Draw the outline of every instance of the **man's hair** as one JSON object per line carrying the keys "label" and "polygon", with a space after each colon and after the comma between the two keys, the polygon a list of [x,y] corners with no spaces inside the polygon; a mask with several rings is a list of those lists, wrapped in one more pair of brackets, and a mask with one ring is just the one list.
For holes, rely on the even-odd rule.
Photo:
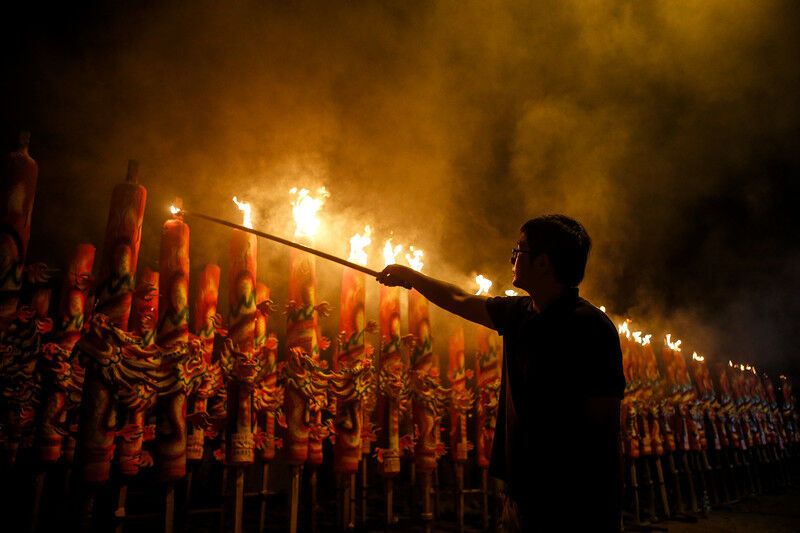
{"label": "man's hair", "polygon": [[577,287],[583,279],[588,256],[591,246],[591,239],[583,226],[575,220],[563,215],[555,214],[536,217],[523,224],[520,230],[525,236],[533,256],[543,253],[547,254],[553,266],[556,279],[568,287]]}

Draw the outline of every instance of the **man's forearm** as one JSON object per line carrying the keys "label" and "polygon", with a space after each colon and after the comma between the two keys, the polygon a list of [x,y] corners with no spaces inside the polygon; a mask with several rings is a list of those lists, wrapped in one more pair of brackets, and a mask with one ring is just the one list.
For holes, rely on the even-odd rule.
{"label": "man's forearm", "polygon": [[427,299],[439,307],[468,320],[479,323],[488,327],[493,327],[486,308],[486,297],[474,295],[466,292],[458,286],[427,276],[418,272],[413,281],[413,288],[419,292]]}

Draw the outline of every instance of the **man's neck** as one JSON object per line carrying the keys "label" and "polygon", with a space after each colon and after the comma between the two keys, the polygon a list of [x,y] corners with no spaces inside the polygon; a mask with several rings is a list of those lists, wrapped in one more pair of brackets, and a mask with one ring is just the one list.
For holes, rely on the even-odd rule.
{"label": "man's neck", "polygon": [[538,311],[542,312],[555,302],[559,300],[565,293],[568,289],[562,284],[558,284],[543,288],[533,294],[532,293],[533,300]]}

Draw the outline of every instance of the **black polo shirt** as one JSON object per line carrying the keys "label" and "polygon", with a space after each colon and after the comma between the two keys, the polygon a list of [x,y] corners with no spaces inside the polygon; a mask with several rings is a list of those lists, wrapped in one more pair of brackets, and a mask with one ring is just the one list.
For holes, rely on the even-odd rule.
{"label": "black polo shirt", "polygon": [[608,396],[622,399],[625,386],[619,337],[615,326],[604,313],[579,296],[577,288],[570,289],[541,313],[534,309],[530,297],[495,297],[487,300],[487,309],[495,328],[503,337],[504,344],[502,380],[496,430],[491,463],[491,474],[505,481],[507,494],[533,513],[535,507],[560,505],[567,498],[592,499],[592,503],[602,508],[617,506],[621,488],[618,415],[604,420],[589,417],[588,404],[592,396]]}

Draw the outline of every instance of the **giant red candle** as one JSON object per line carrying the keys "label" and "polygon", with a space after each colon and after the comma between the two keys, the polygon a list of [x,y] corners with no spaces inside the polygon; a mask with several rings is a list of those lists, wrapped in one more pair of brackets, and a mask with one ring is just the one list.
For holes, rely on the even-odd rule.
{"label": "giant red candle", "polygon": [[16,311],[23,278],[23,272],[30,234],[31,215],[36,191],[38,172],[38,165],[30,156],[28,152],[30,137],[29,132],[21,132],[19,139],[19,148],[7,155],[5,163],[0,168],[0,219],[2,223],[0,230],[0,331],[4,331],[13,318]]}
{"label": "giant red candle", "polygon": [[61,454],[63,436],[67,431],[67,412],[70,403],[74,409],[75,399],[79,401],[83,378],[83,372],[77,357],[70,358],[73,349],[82,332],[86,310],[87,295],[91,285],[91,273],[96,249],[90,244],[79,244],[73,253],[68,270],[63,282],[56,340],[48,352],[45,376],[47,380],[41,420],[38,428],[37,441],[38,457],[43,462],[52,463],[58,460]]}
{"label": "giant red candle", "polygon": [[[221,271],[219,265],[209,264],[202,269],[198,279],[194,305],[193,324],[193,330],[202,347],[204,361],[206,365],[210,365],[212,360],[215,332],[220,276]],[[194,461],[200,461],[203,456],[205,433],[202,427],[191,425],[187,441],[187,460]],[[193,413],[197,414],[206,413],[208,397],[211,391],[209,388],[200,388],[193,399]]]}
{"label": "giant red candle", "polygon": [[[159,314],[157,340],[159,346],[167,348],[188,342],[189,288],[189,253],[190,233],[189,226],[177,215],[165,222],[162,228],[159,267]],[[181,389],[168,396],[158,398],[158,435],[156,439],[156,458],[162,480],[176,480],[182,478],[186,471],[186,449],[187,443],[186,420],[186,393]]]}
{"label": "giant red candle", "polygon": [[378,464],[379,473],[387,477],[396,476],[400,471],[400,408],[405,392],[404,375],[405,369],[401,349],[401,330],[400,287],[389,287],[381,284],[379,302],[379,322],[381,341],[380,365],[378,381],[379,386],[378,403],[377,407],[378,447],[383,450],[383,461]]}
{"label": "giant red candle", "polygon": [[97,304],[96,311],[108,315],[113,324],[127,331],[130,312],[142,230],[142,225],[146,200],[146,189],[138,183],[138,163],[130,160],[126,181],[115,186],[112,195],[100,265],[99,286],[97,290]]}
{"label": "giant red candle", "polygon": [[450,443],[453,460],[457,462],[465,462],[467,458],[468,447],[467,438],[467,418],[472,402],[472,397],[467,389],[465,361],[465,344],[463,328],[459,328],[451,334],[449,341],[449,374],[451,386],[450,419]]}
{"label": "giant red candle", "polygon": [[478,464],[481,468],[489,468],[496,424],[498,400],[501,378],[502,356],[497,336],[491,329],[478,325],[476,340],[477,349],[476,372],[476,381],[478,393],[476,422],[477,426],[476,439],[476,448]]}

